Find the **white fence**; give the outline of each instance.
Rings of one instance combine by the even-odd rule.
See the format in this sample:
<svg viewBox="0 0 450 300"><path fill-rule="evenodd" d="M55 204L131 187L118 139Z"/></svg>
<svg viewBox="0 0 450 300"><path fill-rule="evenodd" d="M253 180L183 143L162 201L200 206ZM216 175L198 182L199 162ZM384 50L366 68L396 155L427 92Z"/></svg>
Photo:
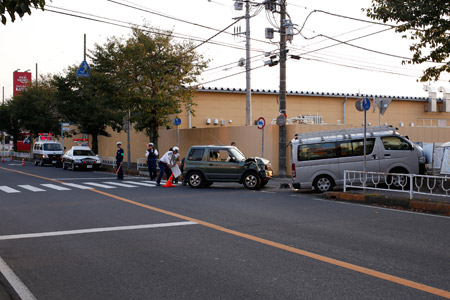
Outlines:
<svg viewBox="0 0 450 300"><path fill-rule="evenodd" d="M102 161L103 166L104 165L108 165L115 166L116 164L116 159L113 157L104 157L102 156L100 157Z"/></svg>
<svg viewBox="0 0 450 300"><path fill-rule="evenodd" d="M411 174L388 173L356 171L344 170L344 193L349 188L354 188L408 193L411 200L415 194L450 197L450 177L444 176L434 176Z"/></svg>

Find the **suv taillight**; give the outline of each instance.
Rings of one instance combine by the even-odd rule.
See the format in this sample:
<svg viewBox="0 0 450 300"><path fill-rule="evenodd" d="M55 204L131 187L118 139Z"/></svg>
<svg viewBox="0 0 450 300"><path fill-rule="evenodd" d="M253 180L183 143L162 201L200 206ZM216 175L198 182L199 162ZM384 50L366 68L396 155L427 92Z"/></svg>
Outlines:
<svg viewBox="0 0 450 300"><path fill-rule="evenodd" d="M295 165L296 164L292 163L292 177L296 178L294 177L296 177L296 172Z"/></svg>

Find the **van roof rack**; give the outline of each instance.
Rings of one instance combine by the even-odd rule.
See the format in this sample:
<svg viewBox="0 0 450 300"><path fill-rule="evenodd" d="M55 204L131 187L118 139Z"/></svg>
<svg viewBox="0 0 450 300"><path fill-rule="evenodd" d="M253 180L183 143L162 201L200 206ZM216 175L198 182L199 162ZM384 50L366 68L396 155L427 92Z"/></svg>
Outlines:
<svg viewBox="0 0 450 300"><path fill-rule="evenodd" d="M319 139L323 141L331 139L349 139L357 135L364 135L364 128L347 128L349 129L332 130L328 131L324 131L304 133L296 134L295 139L300 141L311 140L309 139L315 140ZM398 129L390 125L388 126L374 126L366 128L366 135L372 137L376 134L395 134Z"/></svg>

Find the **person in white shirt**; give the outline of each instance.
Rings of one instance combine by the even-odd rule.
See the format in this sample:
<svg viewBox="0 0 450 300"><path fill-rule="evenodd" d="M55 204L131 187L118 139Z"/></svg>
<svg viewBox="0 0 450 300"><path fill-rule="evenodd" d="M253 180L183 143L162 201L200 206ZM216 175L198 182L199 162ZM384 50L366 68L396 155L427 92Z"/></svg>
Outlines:
<svg viewBox="0 0 450 300"><path fill-rule="evenodd" d="M149 143L148 145L147 143L147 149L145 155L147 158L147 164L149 172L150 180L154 181L156 179L157 173L156 163L158 156L158 152L153 143Z"/></svg>
<svg viewBox="0 0 450 300"><path fill-rule="evenodd" d="M158 163L159 169L160 167L160 172L157 180L156 183L157 186L160 186L160 184L163 174L166 173L166 176L168 180L172 172L170 169L176 165L176 160L179 155L179 148L176 146L174 147L163 155Z"/></svg>

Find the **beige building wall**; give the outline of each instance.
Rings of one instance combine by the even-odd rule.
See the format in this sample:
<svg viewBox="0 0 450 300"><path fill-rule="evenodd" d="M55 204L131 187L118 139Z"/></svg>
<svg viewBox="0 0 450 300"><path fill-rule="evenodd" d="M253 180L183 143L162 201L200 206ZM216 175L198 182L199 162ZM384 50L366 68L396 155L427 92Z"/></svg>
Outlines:
<svg viewBox="0 0 450 300"><path fill-rule="evenodd" d="M179 127L179 139L180 153L184 158L190 146L202 144L229 145L232 141L236 142L238 147L249 157L262 155L262 131L254 125L245 127L245 91L199 91L195 97L195 113L191 115L191 129L189 129L189 113L185 110L177 116L182 119L182 123ZM402 99L396 98L392 102L384 115L380 116L377 110L370 109L367 113L367 124L373 126L388 124L399 128L400 133L408 136L412 141L428 143L441 143L450 141L450 113L438 112L425 112L426 99ZM322 116L323 123L319 125L287 125L287 143L294 138L296 133L342 129L347 128L362 127L364 120L364 113L356 110L355 103L360 97L353 95L299 95L290 93L287 97L287 112L288 118L301 115ZM278 174L278 126L270 124L278 115L278 95L272 91L263 93L252 93L252 119L257 120L260 116L266 119L264 151L264 157L271 161L276 174ZM128 153L127 133L117 133L110 130L111 137L99 137L99 156L114 157L117 149L116 142L121 140L125 153L125 161L127 161ZM137 133L132 129L130 133L130 150L131 162L135 162L139 158L145 158L146 143L150 140L144 133ZM177 136L175 126L171 125L172 129L160 129L158 150L161 157L170 147L177 145ZM287 147L287 174L291 174L290 159L290 147ZM210 119L212 124L206 124L206 119ZM214 126L214 119L218 119L218 124ZM64 146L71 147L65 140Z"/></svg>

